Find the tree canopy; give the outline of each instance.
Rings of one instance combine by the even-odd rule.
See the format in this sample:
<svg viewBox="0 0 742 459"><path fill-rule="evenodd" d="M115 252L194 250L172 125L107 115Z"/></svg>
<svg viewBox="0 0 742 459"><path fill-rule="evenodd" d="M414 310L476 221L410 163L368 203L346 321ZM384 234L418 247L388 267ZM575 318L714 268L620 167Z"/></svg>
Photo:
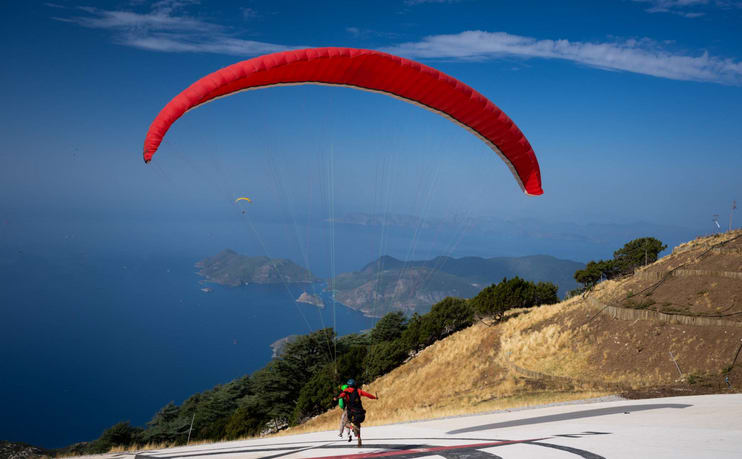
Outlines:
<svg viewBox="0 0 742 459"><path fill-rule="evenodd" d="M509 309L531 307L544 304L553 304L559 301L557 296L558 286L548 282L541 282L535 283L516 277L510 279L504 278L502 282L491 285L483 290L475 297L471 301L473 308L479 315L499 321Z"/></svg>
<svg viewBox="0 0 742 459"><path fill-rule="evenodd" d="M630 241L614 252L613 259L608 260L590 261L584 269L576 271L574 275L575 280L583 286L581 290L590 288L603 280L612 279L619 276L631 274L636 268L656 261L660 253L667 248L661 241L652 237L644 237Z"/></svg>

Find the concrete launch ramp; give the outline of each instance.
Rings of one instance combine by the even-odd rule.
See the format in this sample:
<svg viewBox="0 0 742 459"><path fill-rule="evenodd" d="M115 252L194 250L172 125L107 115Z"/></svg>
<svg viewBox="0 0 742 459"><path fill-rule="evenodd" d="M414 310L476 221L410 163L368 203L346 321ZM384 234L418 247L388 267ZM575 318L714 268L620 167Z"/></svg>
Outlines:
<svg viewBox="0 0 742 459"><path fill-rule="evenodd" d="M137 452L136 459L199 458L224 459L231 458L308 458L329 457L372 458L376 457L407 458L437 457L446 458L583 458L588 459L611 458L742 458L742 394L732 394L572 404L483 414L366 428L362 430L363 447L341 440L334 431ZM108 455L117 458L135 458L134 453Z"/></svg>

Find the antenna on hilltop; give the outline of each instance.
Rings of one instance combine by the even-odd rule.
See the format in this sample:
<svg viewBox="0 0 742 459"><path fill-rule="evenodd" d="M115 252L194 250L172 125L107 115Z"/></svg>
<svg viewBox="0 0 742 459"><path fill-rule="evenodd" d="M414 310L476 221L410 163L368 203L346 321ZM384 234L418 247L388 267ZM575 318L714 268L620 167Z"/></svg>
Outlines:
<svg viewBox="0 0 742 459"><path fill-rule="evenodd" d="M719 217L719 215L718 214L714 214L712 219L717 228L717 232L716 230L717 234L719 229L720 229L720 225L718 221Z"/></svg>
<svg viewBox="0 0 742 459"><path fill-rule="evenodd" d="M729 231L733 230L732 229L732 218L734 210L737 208L736 204L736 200L734 200L730 211L729 222Z"/></svg>

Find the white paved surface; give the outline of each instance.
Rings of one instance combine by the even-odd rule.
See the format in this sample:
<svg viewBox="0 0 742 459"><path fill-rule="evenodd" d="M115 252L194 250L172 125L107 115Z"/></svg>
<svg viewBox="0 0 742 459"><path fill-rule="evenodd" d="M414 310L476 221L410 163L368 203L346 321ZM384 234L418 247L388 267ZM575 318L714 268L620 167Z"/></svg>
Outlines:
<svg viewBox="0 0 742 459"><path fill-rule="evenodd" d="M217 459L246 458L379 457L404 458L438 457L449 458L584 458L588 459L611 458L742 458L742 394L733 394L618 401L546 407L528 410L477 415L403 424L364 428L362 432L364 446L360 448L337 437L336 431L139 452L139 459L184 457ZM124 454L108 456L123 458Z"/></svg>

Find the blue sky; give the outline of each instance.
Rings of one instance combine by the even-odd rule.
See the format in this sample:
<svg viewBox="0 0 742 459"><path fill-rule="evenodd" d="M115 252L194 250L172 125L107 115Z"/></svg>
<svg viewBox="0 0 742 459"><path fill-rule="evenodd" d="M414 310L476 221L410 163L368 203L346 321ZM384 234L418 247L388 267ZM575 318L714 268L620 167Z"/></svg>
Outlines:
<svg viewBox="0 0 742 459"><path fill-rule="evenodd" d="M289 218L310 208L327 213L332 185L335 212L393 212L444 217L461 211L470 215L567 223L606 223L649 222L712 231L711 216L718 213L725 223L732 200L740 198L742 75L741 2L706 0L583 1L564 2L450 1L301 2L281 1L202 2L182 0L94 2L61 1L4 3L0 17L3 66L0 81L7 90L0 116L0 214L16 235L32 228L43 235L49 225L31 221L40 215L61 222L89 219L120 221L136 218L168 226L173 218L215 218L233 211L232 198L251 194L262 206ZM269 52L316 45L380 49L424 62L469 84L502 108L522 128L540 160L545 195L525 197L502 162L474 136L437 115L387 97L347 89L308 86L255 91L215 102L187 114L175 124L150 167L141 162L141 146L149 124L164 104L196 79L231 63Z"/></svg>

